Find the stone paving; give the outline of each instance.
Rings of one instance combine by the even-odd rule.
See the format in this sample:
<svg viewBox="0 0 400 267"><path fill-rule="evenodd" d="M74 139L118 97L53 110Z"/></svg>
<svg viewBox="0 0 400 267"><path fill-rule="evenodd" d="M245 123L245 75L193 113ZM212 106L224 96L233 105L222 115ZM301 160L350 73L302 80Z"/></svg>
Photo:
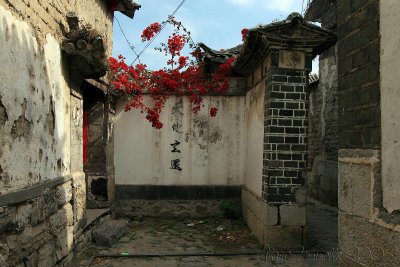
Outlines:
<svg viewBox="0 0 400 267"><path fill-rule="evenodd" d="M81 266L93 266L99 267L126 266L160 267L175 266L181 267L230 266L234 267L251 266L337 266L337 224L337 214L332 208L326 207L316 202L312 202L308 205L309 221L310 251L317 251L326 250L326 254L310 253L306 251L277 253L270 248L263 252L260 245L251 234L242 220L231 220L223 218L209 218L196 220L181 219L145 218L138 220L131 220L128 225L129 229L127 234L123 237L112 248L102 247L94 247L88 251L86 261L82 262ZM181 256L147 257L133 258L133 254L190 253L199 253L197 252L230 253L255 253L255 255L190 256L186 257ZM94 255L121 255L121 257L97 257L88 265L90 257Z"/></svg>

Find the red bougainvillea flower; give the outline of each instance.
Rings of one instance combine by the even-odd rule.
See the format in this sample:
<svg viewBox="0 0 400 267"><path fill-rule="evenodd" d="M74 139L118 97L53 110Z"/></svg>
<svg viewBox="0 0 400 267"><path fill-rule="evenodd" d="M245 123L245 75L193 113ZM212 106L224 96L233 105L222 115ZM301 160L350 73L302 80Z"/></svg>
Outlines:
<svg viewBox="0 0 400 267"><path fill-rule="evenodd" d="M246 37L247 39L248 29L244 28L244 30L243 28L241 32L242 36L242 41L245 41Z"/></svg>
<svg viewBox="0 0 400 267"><path fill-rule="evenodd" d="M161 29L161 25L159 23L155 22L156 23L153 23L145 29L144 30L141 36L143 42L151 40L155 34L159 32Z"/></svg>
<svg viewBox="0 0 400 267"><path fill-rule="evenodd" d="M236 59L233 57L228 59L223 63L210 75L205 72L205 66L202 60L204 55L200 49L193 41L190 36L190 32L185 29L181 23L170 17L166 22L160 23L153 23L144 30L142 36L142 41L150 41L162 28L167 23L173 26L175 30L168 39L167 43L161 43L161 48L156 49L171 57L167 60L167 67L156 71L148 70L146 65L142 64L138 64L134 66L128 66L125 62L125 58L121 56L109 59L110 69L110 83L112 88L123 92L127 95L128 101L125 106L125 111L129 111L133 109L138 109L152 125L152 127L159 129L163 127L163 123L160 120L160 115L169 96L174 95L178 97L186 96L191 104L193 113L196 114L203 106L203 96L209 93L226 93L229 87L230 75L231 69ZM181 56L181 52L187 43L192 50L190 53L191 57L187 56ZM144 103L144 93L148 93L154 101ZM210 109L210 116L215 117L218 110L215 106Z"/></svg>
<svg viewBox="0 0 400 267"><path fill-rule="evenodd" d="M186 43L186 37L183 35L179 35L175 33L173 33L168 39L168 52L173 56L180 56L180 53Z"/></svg>
<svg viewBox="0 0 400 267"><path fill-rule="evenodd" d="M215 117L217 113L218 109L216 107L212 107L210 110L210 115L211 117Z"/></svg>

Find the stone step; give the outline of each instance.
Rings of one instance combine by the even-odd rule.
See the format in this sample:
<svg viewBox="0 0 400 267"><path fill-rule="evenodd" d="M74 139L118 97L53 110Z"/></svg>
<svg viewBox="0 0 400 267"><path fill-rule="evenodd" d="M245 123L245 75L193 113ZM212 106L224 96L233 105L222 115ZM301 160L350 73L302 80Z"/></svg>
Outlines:
<svg viewBox="0 0 400 267"><path fill-rule="evenodd" d="M127 228L128 221L126 220L108 220L95 227L92 232L92 240L97 246L101 246L110 247L116 242L128 231L128 226Z"/></svg>
<svg viewBox="0 0 400 267"><path fill-rule="evenodd" d="M106 209L87 209L86 212L87 221L86 226L94 225L99 223L100 219L105 217L109 215L110 213L110 209L108 208Z"/></svg>

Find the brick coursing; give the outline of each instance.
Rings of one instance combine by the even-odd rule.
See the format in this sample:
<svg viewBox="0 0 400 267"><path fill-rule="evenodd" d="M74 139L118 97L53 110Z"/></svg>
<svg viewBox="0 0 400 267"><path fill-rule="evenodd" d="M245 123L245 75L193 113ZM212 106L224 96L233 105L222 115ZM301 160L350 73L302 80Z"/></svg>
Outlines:
<svg viewBox="0 0 400 267"><path fill-rule="evenodd" d="M304 176L303 172L305 169L308 155L307 151L308 137L308 100L307 83L308 71L297 71L272 68L268 73L266 81L264 139L263 168L263 195L269 203L287 203L296 202L294 193L296 188L304 184Z"/></svg>
<svg viewBox="0 0 400 267"><path fill-rule="evenodd" d="M352 1L342 0L338 0L337 5L338 63L339 84L338 88L339 94L339 130L340 148L376 148L380 147L380 96L379 73L380 54L379 35L379 0L356 0Z"/></svg>

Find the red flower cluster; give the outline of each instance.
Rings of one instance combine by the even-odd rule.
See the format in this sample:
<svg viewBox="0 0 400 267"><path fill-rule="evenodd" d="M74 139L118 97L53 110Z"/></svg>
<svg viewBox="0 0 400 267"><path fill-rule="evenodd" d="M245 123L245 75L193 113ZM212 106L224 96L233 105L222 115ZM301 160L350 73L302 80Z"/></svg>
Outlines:
<svg viewBox="0 0 400 267"><path fill-rule="evenodd" d="M185 35L178 35L180 34L173 33L168 39L168 51L170 55L175 56L180 56L180 53L181 51L185 45L187 40L186 39Z"/></svg>
<svg viewBox="0 0 400 267"><path fill-rule="evenodd" d="M203 95L210 93L226 93L229 87L230 73L235 58L230 58L217 69L211 76L207 76L204 70L204 64L202 61L203 53L191 40L189 32L178 22L173 17L166 21L175 27L175 31L168 39L168 44L161 44L162 48L157 49L172 57L166 63L171 67L153 71L148 71L146 65L140 64L133 66L128 66L125 62L125 58L119 55L118 59L110 57L111 86L117 90L123 90L127 95L129 100L125 107L125 112L133 109L137 109L146 114L146 119L151 123L154 128L161 129L163 125L160 120L160 114L165 105L165 103L170 95L183 96L187 96L193 107L192 109L193 113L197 113L203 105ZM153 23L143 31L142 39L146 40L150 40L161 28L159 23ZM193 50L190 57L180 55L183 48L187 43ZM150 94L154 101L151 106L144 103L143 93L146 92ZM210 109L210 116L215 117L218 109L214 107ZM179 33L183 30L184 34Z"/></svg>
<svg viewBox="0 0 400 267"><path fill-rule="evenodd" d="M244 30L243 28L241 32L242 36L242 41L245 41L246 37L247 39L248 29L244 28Z"/></svg>
<svg viewBox="0 0 400 267"><path fill-rule="evenodd" d="M211 117L215 117L217 113L218 109L216 107L212 107L210 110L210 115Z"/></svg>
<svg viewBox="0 0 400 267"><path fill-rule="evenodd" d="M141 36L143 42L144 41L148 41L152 39L154 35L160 31L161 29L161 25L158 23L156 22L152 24L145 29L144 30Z"/></svg>

